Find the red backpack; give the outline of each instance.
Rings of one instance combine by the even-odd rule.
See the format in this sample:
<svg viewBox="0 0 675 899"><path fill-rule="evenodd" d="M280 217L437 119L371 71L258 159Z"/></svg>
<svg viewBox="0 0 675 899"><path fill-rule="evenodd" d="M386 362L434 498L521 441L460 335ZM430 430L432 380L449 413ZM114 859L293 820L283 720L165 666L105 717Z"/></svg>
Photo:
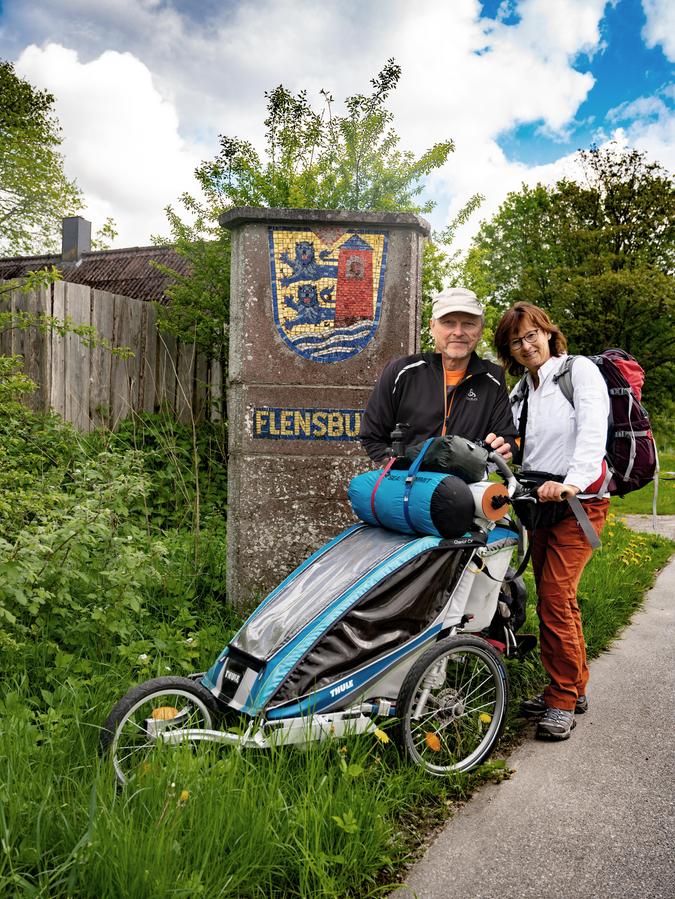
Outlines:
<svg viewBox="0 0 675 899"><path fill-rule="evenodd" d="M597 366L607 386L610 403L608 434L605 457L608 467L609 482L606 490L612 495L623 496L632 491L640 489L654 479L656 500L658 465L658 456L648 415L641 403L641 397L645 376L644 371L635 358L624 350L615 348L606 350L600 354L586 357ZM569 355L553 380L557 383L566 399L574 406L571 370L577 356Z"/></svg>

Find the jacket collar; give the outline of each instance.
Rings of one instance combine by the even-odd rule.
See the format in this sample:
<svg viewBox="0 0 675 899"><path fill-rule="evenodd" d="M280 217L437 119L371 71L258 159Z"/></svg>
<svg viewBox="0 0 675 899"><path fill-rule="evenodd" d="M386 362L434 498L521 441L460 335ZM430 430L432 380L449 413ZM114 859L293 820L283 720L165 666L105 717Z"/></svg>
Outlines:
<svg viewBox="0 0 675 899"><path fill-rule="evenodd" d="M488 368L484 360L472 351L466 370L467 375L474 375L487 372ZM442 368L442 358L440 353L435 352L428 354L430 364L435 368L441 370Z"/></svg>

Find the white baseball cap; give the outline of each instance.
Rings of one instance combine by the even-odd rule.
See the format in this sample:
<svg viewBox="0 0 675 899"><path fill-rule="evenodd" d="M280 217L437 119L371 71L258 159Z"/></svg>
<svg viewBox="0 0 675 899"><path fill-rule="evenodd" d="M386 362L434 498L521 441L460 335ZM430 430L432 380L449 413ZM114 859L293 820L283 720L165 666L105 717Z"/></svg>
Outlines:
<svg viewBox="0 0 675 899"><path fill-rule="evenodd" d="M473 291L460 287L451 287L443 290L434 297L432 303L432 318L436 320L451 312L462 312L482 317L484 310Z"/></svg>

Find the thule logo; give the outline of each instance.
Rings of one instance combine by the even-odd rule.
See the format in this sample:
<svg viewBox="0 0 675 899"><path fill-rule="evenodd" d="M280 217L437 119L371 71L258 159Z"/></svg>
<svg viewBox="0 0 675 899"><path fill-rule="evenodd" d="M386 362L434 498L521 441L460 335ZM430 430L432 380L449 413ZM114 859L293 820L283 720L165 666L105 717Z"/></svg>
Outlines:
<svg viewBox="0 0 675 899"><path fill-rule="evenodd" d="M478 400L478 396L477 395L473 390L473 388L470 388L466 396L467 400L474 401Z"/></svg>
<svg viewBox="0 0 675 899"><path fill-rule="evenodd" d="M232 671L226 670L224 672L224 678L236 684L240 682L241 677L242 676Z"/></svg>
<svg viewBox="0 0 675 899"><path fill-rule="evenodd" d="M334 688L330 689L330 694L333 698L345 692L350 689L354 686L353 679L347 681L340 684Z"/></svg>

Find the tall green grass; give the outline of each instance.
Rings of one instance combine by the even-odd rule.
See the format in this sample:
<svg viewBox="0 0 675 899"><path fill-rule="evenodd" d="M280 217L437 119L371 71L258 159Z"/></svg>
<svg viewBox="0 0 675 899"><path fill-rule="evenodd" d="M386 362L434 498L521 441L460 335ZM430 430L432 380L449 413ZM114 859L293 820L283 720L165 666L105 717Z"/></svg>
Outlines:
<svg viewBox="0 0 675 899"><path fill-rule="evenodd" d="M661 474L658 481L657 506L657 515L675 515L675 454L671 452L661 452L659 456ZM652 483L639 490L629 494L622 498L616 497L612 499L612 507L615 512L622 514L652 514L654 487Z"/></svg>
<svg viewBox="0 0 675 899"><path fill-rule="evenodd" d="M440 780L426 776L400 758L394 746L370 735L295 749L238 752L218 747L178 748L162 753L140 780L120 793L114 787L111 767L97 756L98 730L120 689L121 671L117 665L109 680L94 678L90 686L50 690L50 704L41 699L40 685L18 675L0 702L0 895L50 897L210 897L367 897L386 893L432 823L442 819L455 800L468 797L479 779L499 772L499 763L489 763L477 773ZM673 547L667 540L627 531L616 515L610 516L600 549L587 567L579 592L590 656L601 653L626 623ZM543 672L536 658L524 663L509 663L512 690L511 721L505 746L518 730L517 699L543 683ZM536 631L533 597L527 625Z"/></svg>

